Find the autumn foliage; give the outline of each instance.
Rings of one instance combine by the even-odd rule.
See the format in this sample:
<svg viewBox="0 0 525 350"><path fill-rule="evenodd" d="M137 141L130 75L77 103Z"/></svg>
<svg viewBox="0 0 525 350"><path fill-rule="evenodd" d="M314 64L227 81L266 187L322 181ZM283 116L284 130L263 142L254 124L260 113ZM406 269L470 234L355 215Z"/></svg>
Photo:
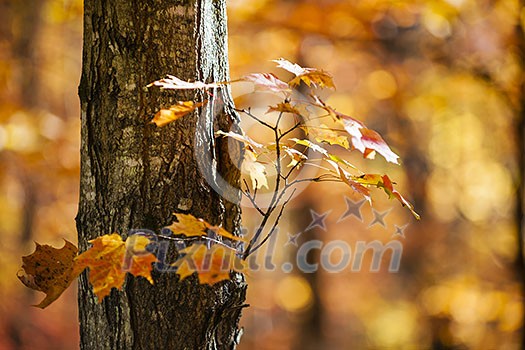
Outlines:
<svg viewBox="0 0 525 350"><path fill-rule="evenodd" d="M205 90L216 89L235 82L252 82L255 91L275 94L283 98L281 102L269 107L268 112L277 115L272 122L266 121L248 109L236 110L240 114L252 119L273 133L274 141L265 144L254 140L241 131L217 130L216 137L227 137L241 144L244 152L241 170L245 176L243 194L250 200L261 216L261 221L254 235L249 239L235 236L223 228L188 214L175 213L177 221L166 227L171 233L152 236L137 233L124 240L116 233L102 236L90 241L93 246L78 256L76 246L68 242L60 249L38 244L34 253L23 258L23 273L18 276L27 287L46 293L46 298L36 306L44 308L57 299L76 277L87 268L94 292L100 302L114 288L121 289L128 272L136 277L143 277L153 284L152 269L158 258L154 255L156 240L183 241L186 248L178 250L178 259L170 263L182 280L196 273L200 283L213 284L230 278L230 271L245 272L247 268L244 261L267 241L278 224L284 208L295 192L294 186L301 182L316 182L329 181L342 183L371 203L371 188L378 188L410 210L415 217L419 218L413 207L395 188L394 183L388 175L363 173L348 160L329 151L327 145L341 147L349 155L355 150L365 158L373 159L377 153L390 163L399 164L398 155L394 153L379 133L369 128L360 120L337 111L315 94L318 89L335 89L332 75L322 70L303 67L281 58L275 61L279 67L294 75L287 83L272 73L253 73L231 82L186 82L172 75L148 85L173 90ZM207 101L179 101L174 105L160 110L151 121L158 127L163 127L199 110ZM315 163L325 172L312 178L293 178L294 174L302 167ZM258 192L264 189L273 191L269 205L264 209L257 204ZM269 182L269 167L275 170L275 177ZM285 128L282 121L287 117L293 126ZM297 91L304 88L309 92L298 95ZM317 156L312 156L307 150L311 150Z"/></svg>

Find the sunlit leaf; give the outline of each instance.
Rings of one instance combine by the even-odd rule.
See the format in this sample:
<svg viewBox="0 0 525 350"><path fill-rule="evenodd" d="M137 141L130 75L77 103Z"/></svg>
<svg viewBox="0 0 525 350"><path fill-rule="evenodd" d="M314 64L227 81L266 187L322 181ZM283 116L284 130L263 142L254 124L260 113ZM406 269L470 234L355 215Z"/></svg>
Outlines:
<svg viewBox="0 0 525 350"><path fill-rule="evenodd" d="M283 145L282 149L291 159L290 163L286 166L289 167L299 167L301 163L308 159L306 155L299 151L293 148L288 147L284 145Z"/></svg>
<svg viewBox="0 0 525 350"><path fill-rule="evenodd" d="M197 103L192 102L194 101L178 101L177 104L172 106L168 109L162 109L156 113L151 123L155 123L159 128L170 123L186 115L205 104L205 102Z"/></svg>
<svg viewBox="0 0 525 350"><path fill-rule="evenodd" d="M277 78L274 74L270 73L255 73L244 76L241 80L253 82L255 85L255 90L277 92L277 93L291 90L287 83L284 82Z"/></svg>
<svg viewBox="0 0 525 350"><path fill-rule="evenodd" d="M341 135L336 131L330 128L323 124L318 127L305 127L306 131L312 136L314 137L317 142L322 142L334 145L339 145L349 150L349 143L347 137L343 135Z"/></svg>
<svg viewBox="0 0 525 350"><path fill-rule="evenodd" d="M290 102L282 102L280 103L279 103L275 106L270 106L267 112L267 113L272 112L277 112L290 113L294 114L299 115L301 114L299 110L290 104Z"/></svg>
<svg viewBox="0 0 525 350"><path fill-rule="evenodd" d="M370 190L362 184L354 180L354 176L352 175L344 169L336 162L331 160L326 160L334 169L343 183L347 184L351 189L360 194L371 204Z"/></svg>
<svg viewBox="0 0 525 350"><path fill-rule="evenodd" d="M312 68L304 68L283 58L276 60L272 60L277 63L278 63L278 67L286 70L296 75L288 84L293 87L299 86L301 82L305 83L309 87L313 85L314 87L327 88L335 88L331 75L324 71Z"/></svg>
<svg viewBox="0 0 525 350"><path fill-rule="evenodd" d="M242 135L231 131L227 132L225 132L220 130L215 133L219 135L232 138L245 144L245 145L249 145L252 149L252 151L257 148L262 148L263 146L252 139L248 136L246 135Z"/></svg>
<svg viewBox="0 0 525 350"><path fill-rule="evenodd" d="M175 234L182 234L188 237L194 237L207 236L207 230L213 231L216 235L231 239L233 240L244 241L244 239L240 237L235 236L223 228L218 226L211 225L206 221L200 218L197 218L190 214L174 213L177 219L177 222L173 222L172 225L165 227L170 230Z"/></svg>
<svg viewBox="0 0 525 350"><path fill-rule="evenodd" d="M376 152L380 154L388 161L397 164L399 156L393 152L384 140L379 133L366 127L362 122L352 117L342 114L326 104L318 98L317 101L317 106L323 108L341 124L351 137L351 140L353 147L363 153L364 157L372 159Z"/></svg>
<svg viewBox="0 0 525 350"><path fill-rule="evenodd" d="M279 68L282 68L292 73L297 76L302 75L300 74L304 74L308 71L306 69L295 63L293 63L283 58L278 58L280 59L272 60L272 61L277 63Z"/></svg>
<svg viewBox="0 0 525 350"><path fill-rule="evenodd" d="M190 214L174 213L177 219L177 222L173 222L172 225L165 227L171 230L175 234L183 234L188 237L197 236L201 236L206 235L206 225L204 221L197 218Z"/></svg>
<svg viewBox="0 0 525 350"><path fill-rule="evenodd" d="M250 176L252 184L252 188L257 189L264 187L268 188L265 166L261 163L257 161L257 157L255 153L248 149L246 149L244 153L244 158L241 169L244 174L248 174Z"/></svg>
<svg viewBox="0 0 525 350"><path fill-rule="evenodd" d="M326 158L323 159L334 161L338 163L343 164L351 168L355 169L355 166L338 156L330 153L325 149L319 145L307 139L303 139L291 138L290 140L296 143L307 147L321 154Z"/></svg>
<svg viewBox="0 0 525 350"><path fill-rule="evenodd" d="M411 212L415 218L419 220L420 218L419 214L415 211L413 205L404 198L398 191L394 189L392 180L387 175L373 174L365 174L360 176L354 176L353 180L361 184L366 185L372 186L383 189L387 193L390 198L394 197L404 206L406 206Z"/></svg>
<svg viewBox="0 0 525 350"><path fill-rule="evenodd" d="M216 283L230 278L230 271L242 272L247 269L246 263L236 256L236 251L228 247L215 244L209 249L206 244L196 244L179 251L183 257L174 263L178 267L177 272L182 280L196 272L198 275L199 283L212 285Z"/></svg>
<svg viewBox="0 0 525 350"><path fill-rule="evenodd" d="M201 89L216 88L227 83L204 83L199 81L191 82L184 81L172 75L167 75L166 78L161 79L152 83L148 84L146 87L157 86L163 89L181 90L196 89Z"/></svg>
<svg viewBox="0 0 525 350"><path fill-rule="evenodd" d="M74 272L78 274L84 269L89 267L89 280L93 287L93 291L97 295L99 302L110 293L112 288L121 289L125 279L126 272L146 278L150 283L154 283L151 275L152 265L156 260L155 256L146 250L146 246L150 243L149 239L141 235L130 235L124 243L120 235L114 234L102 236L90 241L93 246L75 258Z"/></svg>

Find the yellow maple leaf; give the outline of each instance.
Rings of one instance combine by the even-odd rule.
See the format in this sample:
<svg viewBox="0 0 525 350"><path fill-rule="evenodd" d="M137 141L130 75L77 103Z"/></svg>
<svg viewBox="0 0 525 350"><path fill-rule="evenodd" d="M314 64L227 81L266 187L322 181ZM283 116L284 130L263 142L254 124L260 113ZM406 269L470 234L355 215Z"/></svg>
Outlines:
<svg viewBox="0 0 525 350"><path fill-rule="evenodd" d="M68 288L72 281L76 276L73 272L73 262L78 250L76 246L65 239L65 245L60 249L54 248L48 245L41 245L36 242L36 247L35 252L30 255L22 257L23 263L22 267L23 274L18 273L17 276L23 284L32 289L46 293L46 297L35 307L44 308L53 302Z"/></svg>
<svg viewBox="0 0 525 350"><path fill-rule="evenodd" d="M291 114L301 115L300 111L295 107L290 104L290 102L283 102L279 103L275 106L270 106L267 112L266 113L274 112L293 113Z"/></svg>
<svg viewBox="0 0 525 350"><path fill-rule="evenodd" d="M174 213L178 221L172 223L172 225L166 227L169 229L175 234L183 234L189 237L196 236L201 236L206 234L206 225L204 221L197 218L190 214L186 214Z"/></svg>
<svg viewBox="0 0 525 350"><path fill-rule="evenodd" d="M173 222L172 225L166 227L176 234L182 234L189 237L198 236L207 236L207 230L211 230L216 234L220 236L234 240L245 241L243 238L235 236L222 227L212 225L203 219L197 218L190 214L186 214L174 213L178 221L179 222Z"/></svg>
<svg viewBox="0 0 525 350"><path fill-rule="evenodd" d="M178 101L177 104L172 106L168 109L162 109L156 113L151 123L155 123L159 128L170 123L188 114L198 108L204 105L205 102L197 103L192 102L194 101Z"/></svg>
<svg viewBox="0 0 525 350"><path fill-rule="evenodd" d="M330 128L324 124L322 124L318 127L307 127L307 132L313 136L317 142L323 142L334 145L339 145L349 150L349 143L347 137L339 134L334 130Z"/></svg>
<svg viewBox="0 0 525 350"><path fill-rule="evenodd" d="M311 69L302 74L297 76L289 82L289 86L299 86L302 80L305 84L309 87L313 85L314 87L327 88L335 88L331 75L321 70Z"/></svg>
<svg viewBox="0 0 525 350"><path fill-rule="evenodd" d="M132 235L124 242L119 234L114 234L102 236L90 241L93 246L75 258L75 263L74 270L77 274L88 267L90 268L89 275L89 281L93 285L93 289L99 300L100 303L103 298L109 294L112 288L116 288L121 289L125 279L126 272L129 272L135 276L140 276L145 277L150 283L154 283L151 275L152 263L156 261L155 256L147 251L146 247L150 242L148 238L140 235Z"/></svg>
<svg viewBox="0 0 525 350"><path fill-rule="evenodd" d="M242 272L247 269L246 263L236 256L235 250L224 246L215 244L210 249L204 244L195 244L180 251L185 256L174 264L178 267L177 272L182 280L196 272L198 273L199 283L212 285L223 280L229 279L231 270Z"/></svg>

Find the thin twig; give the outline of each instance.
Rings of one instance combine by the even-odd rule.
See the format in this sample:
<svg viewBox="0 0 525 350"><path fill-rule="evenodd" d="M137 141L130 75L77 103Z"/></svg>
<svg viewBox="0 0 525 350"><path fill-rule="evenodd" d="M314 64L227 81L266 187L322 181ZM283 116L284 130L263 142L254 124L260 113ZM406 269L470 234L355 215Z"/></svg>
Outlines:
<svg viewBox="0 0 525 350"><path fill-rule="evenodd" d="M252 254L257 251L260 247L264 245L268 239L272 236L275 231L276 228L283 213L285 207L291 199L297 190L294 188L291 195L288 198L283 204L276 219L269 232L265 237L258 245L254 246L250 253L251 254Z"/></svg>

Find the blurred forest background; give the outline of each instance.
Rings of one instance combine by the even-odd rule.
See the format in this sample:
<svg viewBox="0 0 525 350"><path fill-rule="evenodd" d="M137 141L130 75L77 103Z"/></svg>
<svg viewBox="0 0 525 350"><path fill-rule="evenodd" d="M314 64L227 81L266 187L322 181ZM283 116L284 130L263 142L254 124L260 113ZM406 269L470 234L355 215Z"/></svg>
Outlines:
<svg viewBox="0 0 525 350"><path fill-rule="evenodd" d="M523 349L524 276L521 244L523 153L525 62L525 5L518 0L350 1L322 0L229 0L230 75L234 78L253 72L272 72L283 75L270 60L283 57L307 67L321 68L332 73L337 89L325 98L340 111L365 121L367 125L380 132L404 162L401 167L387 164L384 160L362 161L357 153L354 160L367 172L387 172L416 207L423 220L415 222L408 211L376 192L375 210L386 213L384 226L372 223L376 214L368 205L361 208L362 217L348 214L355 197L342 185L313 184L292 201L276 242L275 271L260 271L249 274L248 304L241 323L246 329L239 349ZM76 93L80 75L82 38L82 2L78 0L0 0L0 251L0 349L78 349L78 327L75 285L45 311L28 306L41 300L42 296L26 288L15 278L23 256L32 253L35 241L62 247L64 238L76 242L75 216L77 210L79 174L79 101ZM353 248L356 241L400 241L404 247L399 273L389 273L386 258L379 272L369 272L367 260L361 272L346 270L336 274L321 270L311 274L282 272L283 262L293 262L296 248L288 238L300 232L299 243L316 238L326 243L340 238ZM233 89L239 105L256 103L251 90L243 86ZM314 214L324 216L324 225L311 225ZM249 227L253 214L245 209L245 222Z"/></svg>

